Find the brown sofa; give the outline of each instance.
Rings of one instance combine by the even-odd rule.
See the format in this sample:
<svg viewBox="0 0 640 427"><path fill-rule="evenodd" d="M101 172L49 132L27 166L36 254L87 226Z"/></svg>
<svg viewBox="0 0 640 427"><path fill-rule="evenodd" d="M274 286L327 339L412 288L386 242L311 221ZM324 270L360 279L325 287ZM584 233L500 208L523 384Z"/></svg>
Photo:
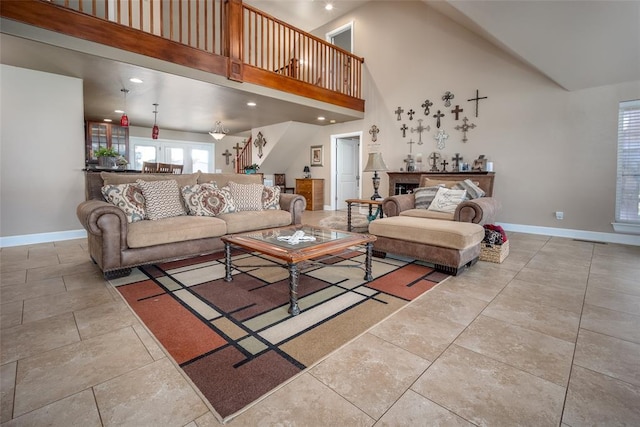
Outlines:
<svg viewBox="0 0 640 427"><path fill-rule="evenodd" d="M90 255L108 279L128 275L133 267L146 264L162 262L217 252L225 247L220 238L225 235L301 223L302 214L306 206L305 198L296 194L280 194L280 209L256 211L242 211L212 216L197 216L185 215L155 220L144 220L128 223L124 211L104 199L101 189L104 185L134 183L139 179L149 181L175 179L180 187L190 185L214 182L221 188L231 181L241 184L261 183L261 177L257 175L196 173L180 175L97 172L86 172L86 200L77 207L78 219L87 231Z"/></svg>

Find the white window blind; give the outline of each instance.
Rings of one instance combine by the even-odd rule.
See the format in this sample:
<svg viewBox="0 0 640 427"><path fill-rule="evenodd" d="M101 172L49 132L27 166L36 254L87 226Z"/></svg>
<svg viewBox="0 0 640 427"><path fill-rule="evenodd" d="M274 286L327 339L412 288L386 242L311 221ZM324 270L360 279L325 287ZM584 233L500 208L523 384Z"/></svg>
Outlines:
<svg viewBox="0 0 640 427"><path fill-rule="evenodd" d="M616 198L616 223L640 226L640 100L621 102L619 106L619 117L618 140Z"/></svg>

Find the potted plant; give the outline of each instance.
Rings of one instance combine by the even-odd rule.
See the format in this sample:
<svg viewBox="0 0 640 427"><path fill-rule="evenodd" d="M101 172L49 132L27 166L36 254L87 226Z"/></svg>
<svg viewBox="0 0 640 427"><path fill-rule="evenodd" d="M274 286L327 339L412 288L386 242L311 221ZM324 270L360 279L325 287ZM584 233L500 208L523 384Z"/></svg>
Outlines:
<svg viewBox="0 0 640 427"><path fill-rule="evenodd" d="M116 161L119 156L119 154L114 148L110 147L101 147L93 153L97 157L99 166L111 168L116 167Z"/></svg>
<svg viewBox="0 0 640 427"><path fill-rule="evenodd" d="M245 173L248 174L252 174L256 173L259 168L260 168L258 164L254 163L252 165L248 165L244 167Z"/></svg>

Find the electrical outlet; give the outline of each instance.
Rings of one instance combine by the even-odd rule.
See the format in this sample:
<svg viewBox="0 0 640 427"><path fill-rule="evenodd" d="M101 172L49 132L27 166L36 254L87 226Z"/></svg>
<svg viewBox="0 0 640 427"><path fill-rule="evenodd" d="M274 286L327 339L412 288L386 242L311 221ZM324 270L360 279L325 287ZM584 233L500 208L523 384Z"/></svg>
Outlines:
<svg viewBox="0 0 640 427"><path fill-rule="evenodd" d="M557 220L563 220L564 216L564 213L560 211L556 211L555 214Z"/></svg>

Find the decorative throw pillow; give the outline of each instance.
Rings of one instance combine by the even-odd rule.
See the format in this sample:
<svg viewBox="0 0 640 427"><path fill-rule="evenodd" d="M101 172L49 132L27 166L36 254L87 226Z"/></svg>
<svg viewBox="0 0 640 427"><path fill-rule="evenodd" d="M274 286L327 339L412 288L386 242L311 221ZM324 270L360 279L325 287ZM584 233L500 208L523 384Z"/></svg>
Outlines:
<svg viewBox="0 0 640 427"><path fill-rule="evenodd" d="M235 202L237 211L259 211L263 210L262 197L264 185L260 184L239 184L231 181L228 183L234 202Z"/></svg>
<svg viewBox="0 0 640 427"><path fill-rule="evenodd" d="M146 181L138 179L136 182L141 189L145 199L145 206L147 218L152 220L156 220L164 218L186 215L186 211L183 205L179 187L176 180L151 181Z"/></svg>
<svg viewBox="0 0 640 427"><path fill-rule="evenodd" d="M454 213L458 204L465 200L466 192L465 190L458 190L442 188L439 188L434 199L429 206L428 210L450 213Z"/></svg>
<svg viewBox="0 0 640 427"><path fill-rule="evenodd" d="M280 208L279 200L281 191L281 188L278 186L264 186L262 197L262 206L264 210L279 210Z"/></svg>
<svg viewBox="0 0 640 427"><path fill-rule="evenodd" d="M128 223L144 220L146 216L145 209L145 200L142 192L137 184L121 184L117 185L104 185L101 190L106 201L113 204L123 210L126 215Z"/></svg>
<svg viewBox="0 0 640 427"><path fill-rule="evenodd" d="M485 196L485 191L483 190L477 185L469 179L463 181L456 184L453 188L461 190L466 190L467 194L467 199L473 199L480 198Z"/></svg>
<svg viewBox="0 0 640 427"><path fill-rule="evenodd" d="M191 186L184 186L181 190L184 200L190 215L199 216L216 216L222 214L233 212L236 210L234 202L228 187L219 188L214 184L198 184Z"/></svg>
<svg viewBox="0 0 640 427"><path fill-rule="evenodd" d="M440 186L434 186L430 187L419 187L414 190L415 202L415 208L427 209L432 202Z"/></svg>

